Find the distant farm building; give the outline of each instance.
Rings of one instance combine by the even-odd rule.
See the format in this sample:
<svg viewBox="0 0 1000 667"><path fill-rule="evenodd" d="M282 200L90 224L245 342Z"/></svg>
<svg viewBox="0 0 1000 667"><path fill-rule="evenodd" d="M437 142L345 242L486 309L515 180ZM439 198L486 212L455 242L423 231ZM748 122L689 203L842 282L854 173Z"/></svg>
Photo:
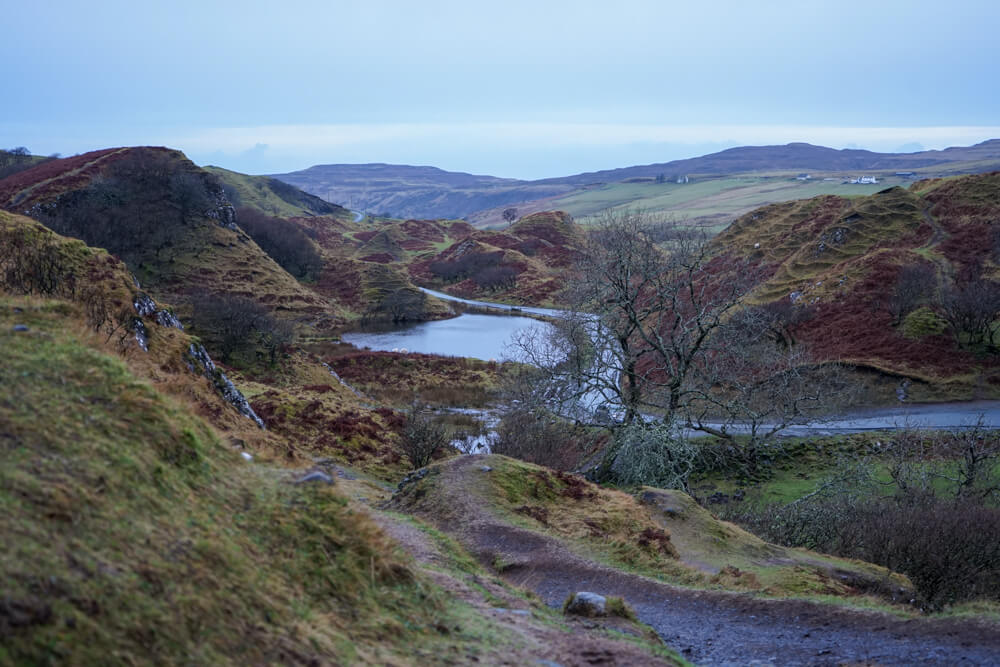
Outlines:
<svg viewBox="0 0 1000 667"><path fill-rule="evenodd" d="M900 171L895 173L895 177L906 178L916 178L916 173L912 171Z"/></svg>
<svg viewBox="0 0 1000 667"><path fill-rule="evenodd" d="M873 176L862 176L850 180L849 183L854 184L878 184L878 179Z"/></svg>
<svg viewBox="0 0 1000 667"><path fill-rule="evenodd" d="M796 180L802 181L806 181L811 179L811 175L807 173L801 173L796 176Z"/></svg>
<svg viewBox="0 0 1000 667"><path fill-rule="evenodd" d="M676 181L677 184L686 184L690 181L687 175L683 175L681 176L677 176Z"/></svg>

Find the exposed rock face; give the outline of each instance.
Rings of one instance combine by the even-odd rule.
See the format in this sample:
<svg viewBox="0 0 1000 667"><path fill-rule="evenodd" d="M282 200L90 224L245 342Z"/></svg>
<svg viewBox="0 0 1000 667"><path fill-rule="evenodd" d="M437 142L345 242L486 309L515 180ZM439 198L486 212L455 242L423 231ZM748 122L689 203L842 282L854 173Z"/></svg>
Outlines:
<svg viewBox="0 0 1000 667"><path fill-rule="evenodd" d="M153 314L156 310L157 304L151 297L143 293L135 295L133 302L134 307L137 313L141 317L147 317Z"/></svg>
<svg viewBox="0 0 1000 667"><path fill-rule="evenodd" d="M166 309L162 309L156 312L155 317L156 322L161 326L176 328L180 330L184 329L183 325L177 317L170 311Z"/></svg>
<svg viewBox="0 0 1000 667"><path fill-rule="evenodd" d="M183 326L178 318L170 310L165 308L159 309L154 299L145 293L140 293L134 297L133 302L134 307L137 313L141 317L146 317L153 316L158 325L168 327L172 327L183 331Z"/></svg>
<svg viewBox="0 0 1000 667"><path fill-rule="evenodd" d="M133 329L135 338L138 344L143 350L147 352L149 351L148 344L148 332L141 318L135 317L137 318L133 318Z"/></svg>
<svg viewBox="0 0 1000 667"><path fill-rule="evenodd" d="M590 592L577 592L571 596L564 608L564 613L590 617L606 616L606 598L598 594Z"/></svg>
<svg viewBox="0 0 1000 667"><path fill-rule="evenodd" d="M264 422L254 411L247 400L222 371L218 369L203 346L199 344L192 343L188 349L185 361L192 372L199 372L205 376L228 403L232 405L242 414L253 421L262 429L266 428Z"/></svg>
<svg viewBox="0 0 1000 667"><path fill-rule="evenodd" d="M210 190L210 194L213 198L215 202L215 207L206 212L206 216L216 220L219 225L234 230L238 230L236 222L236 210L226 197L223 189L220 186L218 189Z"/></svg>

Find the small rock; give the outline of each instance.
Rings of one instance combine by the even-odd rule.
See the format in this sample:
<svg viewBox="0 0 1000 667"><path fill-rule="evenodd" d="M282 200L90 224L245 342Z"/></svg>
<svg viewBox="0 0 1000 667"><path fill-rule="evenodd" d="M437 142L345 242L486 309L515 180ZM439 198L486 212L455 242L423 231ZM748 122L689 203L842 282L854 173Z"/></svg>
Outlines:
<svg viewBox="0 0 1000 667"><path fill-rule="evenodd" d="M324 472L316 470L308 473L295 481L296 484L301 484L313 482L318 482L328 484L333 484L334 480L331 476Z"/></svg>
<svg viewBox="0 0 1000 667"><path fill-rule="evenodd" d="M589 617L602 616L606 615L606 598L598 594L590 592L576 592L567 603L564 608L564 613Z"/></svg>
<svg viewBox="0 0 1000 667"><path fill-rule="evenodd" d="M479 470L483 472L488 472L492 471L492 467L485 465L479 467Z"/></svg>
<svg viewBox="0 0 1000 667"><path fill-rule="evenodd" d="M241 452L240 454L243 459L247 461L252 461L253 457L250 453L246 452Z"/></svg>
<svg viewBox="0 0 1000 667"><path fill-rule="evenodd" d="M497 613L502 613L515 615L520 616L530 616L531 614L530 610L518 609L513 609L501 607L494 607L493 611Z"/></svg>
<svg viewBox="0 0 1000 667"><path fill-rule="evenodd" d="M30 330L28 326L26 325L21 324L17 324L13 326L12 330L16 332L26 332Z"/></svg>

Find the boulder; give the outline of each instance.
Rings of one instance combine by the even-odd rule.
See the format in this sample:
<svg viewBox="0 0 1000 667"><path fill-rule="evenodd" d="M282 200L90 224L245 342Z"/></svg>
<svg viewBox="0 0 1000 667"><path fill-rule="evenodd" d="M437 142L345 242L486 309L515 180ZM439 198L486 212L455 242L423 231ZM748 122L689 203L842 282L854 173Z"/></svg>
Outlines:
<svg viewBox="0 0 1000 667"><path fill-rule="evenodd" d="M607 601L605 597L595 593L589 592L578 592L571 595L564 605L564 613L588 617L592 617L605 616L607 612Z"/></svg>

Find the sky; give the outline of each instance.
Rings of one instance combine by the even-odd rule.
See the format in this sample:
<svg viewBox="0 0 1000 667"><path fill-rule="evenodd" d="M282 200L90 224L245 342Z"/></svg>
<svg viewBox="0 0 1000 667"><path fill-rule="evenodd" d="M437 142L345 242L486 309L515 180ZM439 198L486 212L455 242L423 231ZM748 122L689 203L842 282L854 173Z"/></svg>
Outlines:
<svg viewBox="0 0 1000 667"><path fill-rule="evenodd" d="M1000 136L1000 38L1000 1L986 0L842 2L619 0L612 2L425 0L146 1L54 0L13 3L4 8L4 37L0 42L0 76L5 94L0 106L0 147L26 146L35 153L68 155L109 146L166 145L181 149L194 161L251 173L281 173L319 164L373 162L431 165L451 170L520 178L540 178L696 156L733 146L802 142L903 152L970 144Z"/></svg>

